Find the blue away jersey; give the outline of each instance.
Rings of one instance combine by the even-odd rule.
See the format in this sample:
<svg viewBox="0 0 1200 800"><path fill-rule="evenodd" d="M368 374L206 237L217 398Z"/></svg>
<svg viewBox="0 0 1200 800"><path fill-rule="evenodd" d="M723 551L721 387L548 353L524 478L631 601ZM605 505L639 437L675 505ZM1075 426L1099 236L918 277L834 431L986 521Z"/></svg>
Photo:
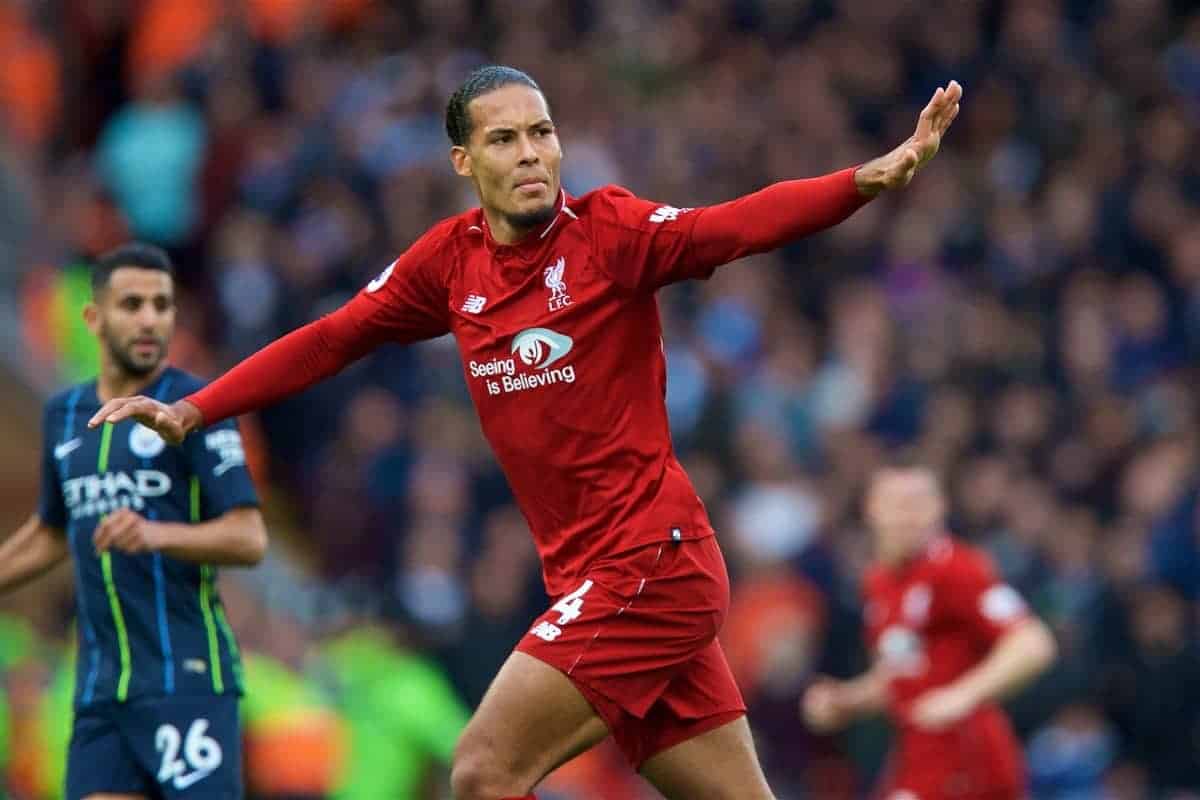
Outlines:
<svg viewBox="0 0 1200 800"><path fill-rule="evenodd" d="M119 508L130 508L148 519L183 523L209 521L235 508L259 504L246 467L241 438L233 419L193 433L178 447L168 446L155 432L131 420L89 431L85 423L100 407L95 380L72 388L50 399L44 409L40 519L63 533L69 545L75 571L78 639L75 702L77 707L150 695L241 693L241 661L215 585L217 569L151 552L134 556L114 551L99 556L93 545L93 533L102 516ZM141 393L167 403L200 389L201 380L170 366Z"/></svg>

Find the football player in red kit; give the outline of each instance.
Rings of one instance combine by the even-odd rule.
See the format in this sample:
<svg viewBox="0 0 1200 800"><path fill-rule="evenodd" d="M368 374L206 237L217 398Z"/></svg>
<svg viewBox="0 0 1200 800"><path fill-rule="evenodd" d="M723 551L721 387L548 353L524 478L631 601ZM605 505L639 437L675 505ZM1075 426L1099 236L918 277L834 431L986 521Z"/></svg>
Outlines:
<svg viewBox="0 0 1200 800"><path fill-rule="evenodd" d="M195 429L273 403L338 371L384 342L406 343L454 333L476 413L535 538L552 607L535 621L498 674L460 740L451 773L458 800L525 798L548 772L611 733L631 764L670 798L759 800L772 797L754 753L743 703L716 638L728 608L728 576L705 509L672 450L664 399L665 368L655 291L670 283L709 276L718 265L773 248L841 222L880 191L904 186L934 154L958 110L959 84L939 88L920 115L915 133L890 153L863 165L813 179L784 181L728 203L693 209L646 201L611 185L576 198L559 187L560 145L545 97L531 77L508 67L487 67L473 73L451 98L446 112L453 168L474 183L482 207L436 224L345 306L271 344L187 400L168 406L143 397L108 402L90 424L134 417L176 442Z"/></svg>
<svg viewBox="0 0 1200 800"><path fill-rule="evenodd" d="M866 638L875 657L874 667L850 681L818 680L806 692L801 707L809 726L819 731L834 731L857 717L886 710L894 723L896 740L881 796L886 800L1017 800L1025 796L1022 752L998 701L1046 669L1055 658L1056 645L1046 625L1030 614L1018 593L997 577L986 554L952 539L944 525L944 503L938 480L930 470L918 467L886 468L875 476L866 499L866 515L874 534L878 563L864 578Z"/></svg>

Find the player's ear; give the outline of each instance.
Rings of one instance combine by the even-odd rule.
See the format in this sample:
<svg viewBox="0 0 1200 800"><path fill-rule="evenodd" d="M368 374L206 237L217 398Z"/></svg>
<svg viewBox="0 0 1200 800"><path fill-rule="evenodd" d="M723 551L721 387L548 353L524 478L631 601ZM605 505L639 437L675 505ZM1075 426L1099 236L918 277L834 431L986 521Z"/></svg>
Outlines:
<svg viewBox="0 0 1200 800"><path fill-rule="evenodd" d="M467 150L464 146L456 145L451 148L450 157L455 172L462 177L473 177L472 162L471 157Z"/></svg>
<svg viewBox="0 0 1200 800"><path fill-rule="evenodd" d="M85 322L90 332L94 335L99 335L101 324L101 317L99 305L94 301L90 301L84 306L82 314Z"/></svg>

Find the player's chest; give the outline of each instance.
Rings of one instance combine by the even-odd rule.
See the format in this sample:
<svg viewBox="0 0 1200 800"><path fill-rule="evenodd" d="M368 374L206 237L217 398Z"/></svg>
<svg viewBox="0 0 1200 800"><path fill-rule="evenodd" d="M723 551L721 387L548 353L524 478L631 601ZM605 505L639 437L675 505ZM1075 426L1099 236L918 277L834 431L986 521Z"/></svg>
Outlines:
<svg viewBox="0 0 1200 800"><path fill-rule="evenodd" d="M869 642L877 657L889 665L895 674L915 676L925 671L928 641L935 636L938 626L938 612L937 599L932 582L924 580L915 580L876 587L869 598L864 611Z"/></svg>
<svg viewBox="0 0 1200 800"><path fill-rule="evenodd" d="M186 470L183 453L179 448L171 448L153 431L137 423L127 422L116 425L107 425L95 430L84 428L66 432L54 446L53 454L64 504L71 519L76 521L101 516L123 506L141 511L147 504L183 490L178 484Z"/></svg>
<svg viewBox="0 0 1200 800"><path fill-rule="evenodd" d="M497 396L560 384L575 383L582 362L596 360L607 329L611 334L625 302L592 263L586 249L548 250L543 258L527 261L501 260L484 253L467 261L449 287L453 328L470 388L479 396Z"/></svg>

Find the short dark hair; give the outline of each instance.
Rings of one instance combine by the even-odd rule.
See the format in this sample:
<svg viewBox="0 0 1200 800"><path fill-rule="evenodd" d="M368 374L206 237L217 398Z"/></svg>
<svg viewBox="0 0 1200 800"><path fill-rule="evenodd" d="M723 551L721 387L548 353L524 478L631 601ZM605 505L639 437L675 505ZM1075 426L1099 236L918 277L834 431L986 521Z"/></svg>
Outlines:
<svg viewBox="0 0 1200 800"><path fill-rule="evenodd" d="M122 267L131 267L161 271L174 278L175 272L174 267L169 255L161 248L150 244L138 242L130 242L117 247L101 255L94 264L91 273L91 287L94 296L107 287L113 272Z"/></svg>
<svg viewBox="0 0 1200 800"><path fill-rule="evenodd" d="M449 99L446 110L446 131L453 145L464 146L469 139L473 129L473 122L468 109L470 102L482 95L511 84L525 85L544 95L539 85L525 72L511 67L500 65L490 65L477 68L471 72Z"/></svg>

